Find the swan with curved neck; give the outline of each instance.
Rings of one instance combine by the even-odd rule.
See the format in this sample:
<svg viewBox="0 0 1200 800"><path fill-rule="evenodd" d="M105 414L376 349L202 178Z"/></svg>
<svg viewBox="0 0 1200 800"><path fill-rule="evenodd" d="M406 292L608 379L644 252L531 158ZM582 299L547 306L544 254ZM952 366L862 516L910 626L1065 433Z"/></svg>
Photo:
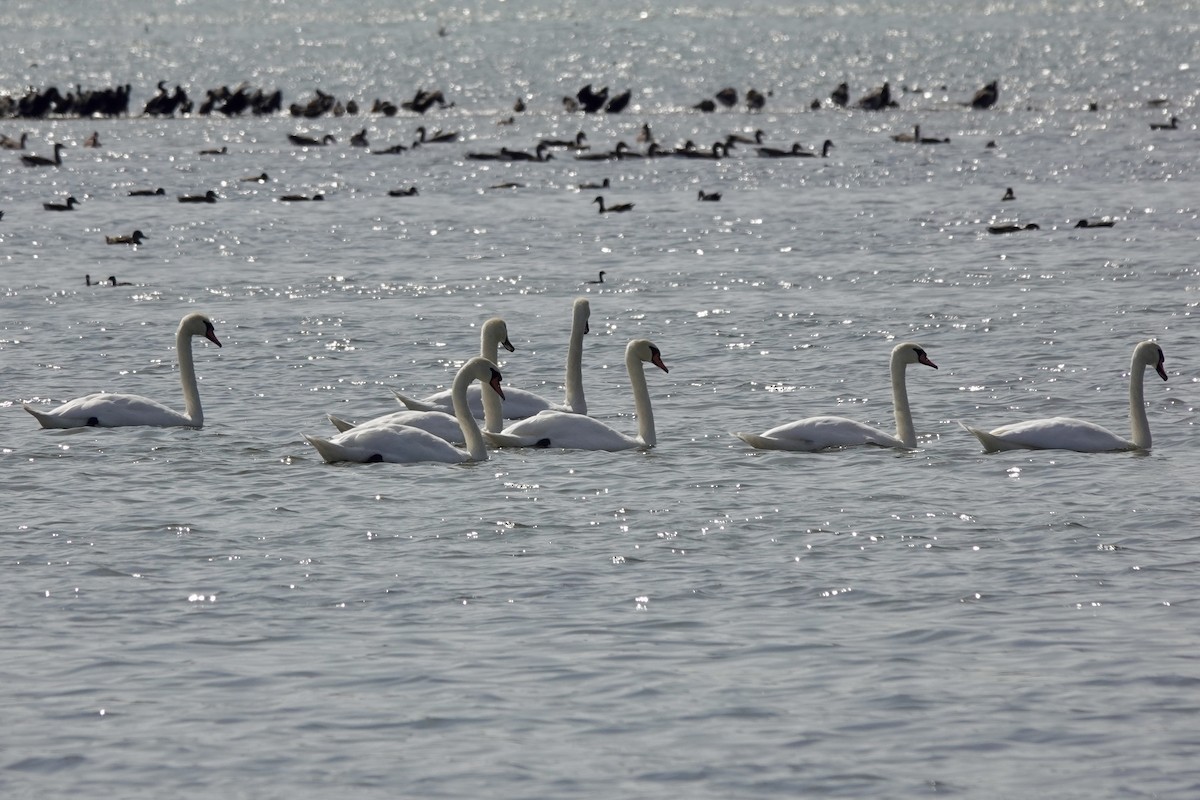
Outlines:
<svg viewBox="0 0 1200 800"><path fill-rule="evenodd" d="M915 449L917 444L906 387L906 369L909 364L918 363L937 369L937 365L929 359L923 348L915 343L907 342L894 346L890 360L890 370L895 420L897 428L895 436L863 423L839 416L818 416L787 423L768 430L761 434L739 433L733 434L757 449L787 450L812 452L826 449L870 445L893 448Z"/></svg>
<svg viewBox="0 0 1200 800"><path fill-rule="evenodd" d="M543 447L573 449L615 451L636 448L650 448L656 446L656 433L652 408L643 363L650 363L668 373L658 347L645 339L636 339L629 342L626 349L625 362L634 398L638 429L638 436L631 437L616 430L601 421L580 414L551 410L544 411L535 416L514 423L500 433L485 433L486 438L495 445L502 447Z"/></svg>
<svg viewBox="0 0 1200 800"><path fill-rule="evenodd" d="M589 332L590 302L585 298L578 298L573 303L572 325L566 361L565 392L565 403L557 404L533 392L510 387L506 389L502 412L502 419L522 419L533 416L545 410L555 410L586 414L587 409L582 377L582 353L584 338ZM439 392L420 401L397 392L397 399L409 409L421 411L446 410L449 404L448 392ZM472 391L468 393L468 399L473 413L488 419L477 387L472 387ZM506 328L503 342L508 350L513 348L507 341ZM496 354L495 344L490 344L492 357ZM484 346L485 330L481 337L481 353ZM499 428L489 426L487 430L497 432Z"/></svg>
<svg viewBox="0 0 1200 800"><path fill-rule="evenodd" d="M40 411L26 403L22 406L45 428L112 427L141 426L201 428L204 420L198 389L192 350L192 337L203 337L221 347L212 323L207 317L199 313L192 313L183 317L176 332L176 348L186 410L183 414L151 399L137 395L101 392L75 399L49 411Z"/></svg>
<svg viewBox="0 0 1200 800"><path fill-rule="evenodd" d="M502 398L501 375L495 364L479 356L465 363L456 374L452 389L455 412L467 450L460 450L444 439L421 429L394 423L359 426L328 439L304 435L326 462L389 463L412 463L427 462L458 463L487 460L488 454L482 433L468 406L466 394L468 386L478 380L486 383Z"/></svg>
<svg viewBox="0 0 1200 800"><path fill-rule="evenodd" d="M1168 378L1164 365L1165 359L1162 349L1156 342L1148 340L1138 344L1133 351L1129 380L1129 406L1132 440L1127 440L1102 426L1074 418L1060 417L1033 420L1007 425L988 431L974 428L960 422L965 429L977 437L987 452L1023 449L1060 449L1081 452L1100 452L1142 450L1151 450L1152 440L1144 400L1144 376L1146 368L1152 367L1164 381Z"/></svg>

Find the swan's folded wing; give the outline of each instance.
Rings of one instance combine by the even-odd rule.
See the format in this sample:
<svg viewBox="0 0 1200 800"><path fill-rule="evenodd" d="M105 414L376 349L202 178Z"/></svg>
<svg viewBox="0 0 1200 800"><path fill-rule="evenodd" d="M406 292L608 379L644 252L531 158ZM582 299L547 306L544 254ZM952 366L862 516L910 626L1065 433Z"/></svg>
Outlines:
<svg viewBox="0 0 1200 800"><path fill-rule="evenodd" d="M1138 449L1135 444L1099 425L1087 421L1063 417L1056 417L1026 421L998 427L989 432L960 424L979 439L986 452L1023 449L1057 449L1081 452L1107 452L1133 450Z"/></svg>

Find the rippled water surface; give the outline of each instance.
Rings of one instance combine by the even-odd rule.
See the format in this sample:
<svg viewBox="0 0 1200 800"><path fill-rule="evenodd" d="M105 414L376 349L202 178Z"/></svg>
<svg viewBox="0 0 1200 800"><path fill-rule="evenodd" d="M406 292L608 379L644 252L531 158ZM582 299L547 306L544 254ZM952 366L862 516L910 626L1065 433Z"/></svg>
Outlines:
<svg viewBox="0 0 1200 800"><path fill-rule="evenodd" d="M1196 424L1197 66L1200 19L1194 4L863 3L843 6L700 3L670 11L634 4L512 2L454 6L329 2L267 4L107 2L3 6L0 93L130 84L136 113L162 80L192 92L244 82L304 103L316 88L364 105L438 87L454 105L425 114L0 120L0 134L30 133L27 153L66 143L61 168L33 169L0 151L0 465L4 475L1 790L5 797L333 797L1194 797L1197 791ZM447 386L489 316L504 316L516 351L502 359L505 384L560 398L571 302L591 299L584 379L591 413L632 434L636 427L622 353L630 337L653 339L671 372L648 375L660 446L648 452L499 451L475 466L324 464L301 434L330 434L327 412L360 420L396 409L392 389L422 395ZM20 404L48 406L100 389L141 393L182 409L172 338L180 317L208 313L224 346L196 344L205 428L41 431ZM984 453L957 421L986 425L1065 414L1127 431L1129 353L1147 337L1163 345L1169 381L1147 375L1150 454ZM887 352L903 340L921 342L940 369L912 366L907 381L921 448L805 453L754 451L729 434L831 412L892 428ZM585 134L595 151L635 141L644 123L666 148L762 130L770 146L835 144L827 159L762 159L745 143L723 160L578 161L561 149L549 163L469 161L466 154ZM621 115L567 113L559 100L587 83L635 93ZM855 98L888 79L900 107L880 113L829 108L828 93L844 79ZM691 110L726 85L771 93L762 112ZM417 126L461 132L462 140L382 156L370 150L414 141ZM607 179L606 201L635 203L631 213L600 215L583 183ZM988 80L1000 79L1000 103L985 112L961 104ZM915 125L950 142L930 147L892 141ZM298 149L285 135L332 133L336 145ZM104 237L140 229L149 237L139 248L106 245ZM990 236L996 222L1038 223L1041 230ZM174 197L213 189L218 203L185 206ZM1116 219L1114 228L1075 229L1082 217ZM70 195L80 202L70 214L41 209ZM280 203L288 193L325 196L321 203ZM128 190L162 186L163 197L128 197ZM86 287L84 275L131 285ZM365 128L370 149L347 144Z"/></svg>

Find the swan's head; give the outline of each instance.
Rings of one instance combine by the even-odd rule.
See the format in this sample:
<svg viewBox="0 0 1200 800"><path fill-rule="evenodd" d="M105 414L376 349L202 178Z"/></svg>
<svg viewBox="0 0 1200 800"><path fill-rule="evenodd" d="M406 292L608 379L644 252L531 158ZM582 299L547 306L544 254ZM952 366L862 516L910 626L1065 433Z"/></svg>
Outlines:
<svg viewBox="0 0 1200 800"><path fill-rule="evenodd" d="M478 380L489 385L502 400L505 396L501 387L502 375L496 365L484 357L475 357L466 362L460 370L460 374L466 374L472 380Z"/></svg>
<svg viewBox="0 0 1200 800"><path fill-rule="evenodd" d="M648 340L642 339L636 339L631 341L627 346L627 356L631 355L643 362L648 362L653 364L665 372L669 372L667 366L663 363L660 350L657 346Z"/></svg>
<svg viewBox="0 0 1200 800"><path fill-rule="evenodd" d="M501 318L496 317L490 319L485 322L481 331L481 336L485 342L493 342L511 352L515 351L515 348L510 341L508 337L506 322Z"/></svg>
<svg viewBox="0 0 1200 800"><path fill-rule="evenodd" d="M920 363L938 370L938 366L930 360L925 351L920 345L910 342L905 342L897 345L893 348L893 359L899 359L902 364Z"/></svg>
<svg viewBox="0 0 1200 800"><path fill-rule="evenodd" d="M193 313L187 315L182 319L178 329L178 333L190 336L202 336L222 348L222 345L215 333L214 325L207 317L199 313Z"/></svg>
<svg viewBox="0 0 1200 800"><path fill-rule="evenodd" d="M1152 366L1160 377L1165 381L1168 377L1165 368L1165 357L1161 347L1154 341L1148 340L1140 343L1135 349L1133 357L1133 369L1137 369Z"/></svg>
<svg viewBox="0 0 1200 800"><path fill-rule="evenodd" d="M590 333L589 319L590 317L590 303L588 299L584 298L577 298L574 302L573 307L574 321L578 323L582 323L584 334ZM600 274L602 282L605 273L601 270Z"/></svg>

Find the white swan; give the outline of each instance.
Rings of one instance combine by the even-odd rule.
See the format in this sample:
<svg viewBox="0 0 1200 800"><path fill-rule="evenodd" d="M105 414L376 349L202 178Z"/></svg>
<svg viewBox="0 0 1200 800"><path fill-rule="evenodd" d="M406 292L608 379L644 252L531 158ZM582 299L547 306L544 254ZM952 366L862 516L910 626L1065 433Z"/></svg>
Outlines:
<svg viewBox="0 0 1200 800"><path fill-rule="evenodd" d="M1133 351L1129 380L1129 406L1132 436L1132 442L1101 426L1081 420L1065 417L1045 418L1007 425L988 431L977 429L960 422L965 429L977 437L987 452L1022 449L1058 449L1087 452L1150 450L1152 442L1144 401L1144 372L1147 367L1152 367L1164 381L1168 378L1164 367L1165 359L1162 349L1156 342L1147 340L1138 344Z"/></svg>
<svg viewBox="0 0 1200 800"><path fill-rule="evenodd" d="M405 409L366 420L360 423L353 423L333 414L326 414L329 421L341 433L357 427L377 425L403 425L424 430L455 445L461 445L465 443L461 426L454 415L443 411L421 411ZM501 397L489 386L487 392L481 396L484 407L484 430L498 432L503 428L502 405ZM472 383L468 390L468 398L471 389L477 385ZM398 400L402 395L394 392Z"/></svg>
<svg viewBox="0 0 1200 800"><path fill-rule="evenodd" d="M914 343L906 342L895 346L891 353L890 368L894 410L897 431L895 436L865 424L840 416L820 416L803 419L775 427L761 434L741 433L733 434L757 449L808 451L868 445L895 448L914 449L917 445L906 388L906 369L909 364L918 363L937 369L937 365L930 360L922 347Z"/></svg>
<svg viewBox="0 0 1200 800"><path fill-rule="evenodd" d="M328 439L304 435L326 462L391 463L407 463L428 462L457 463L488 460L488 452L477 422L469 411L466 395L468 386L476 380L486 382L502 399L501 374L493 363L480 356L467 361L456 375L452 388L455 413L468 449L464 451L453 446L447 441L424 430L394 423L384 423L356 427Z"/></svg>
<svg viewBox="0 0 1200 800"><path fill-rule="evenodd" d="M503 407L503 419L523 419L548 409L587 414L582 378L582 353L584 337L589 331L590 303L585 297L574 300L571 332L567 355L566 369L565 404L556 404L536 393L511 387L506 389ZM397 393L397 399L410 409L421 411L447 411L450 405L450 393L444 391L419 400ZM486 417L478 387L473 386L467 397L473 414ZM484 351L483 335L481 333L481 355L488 358L488 353ZM504 343L509 350L513 350L505 331ZM492 344L491 359L495 359L496 349ZM496 431L491 426L488 431Z"/></svg>
<svg viewBox="0 0 1200 800"><path fill-rule="evenodd" d="M573 449L615 451L636 448L648 448L656 446L656 434L652 409L643 366L644 362L651 363L668 373L657 346L647 340L636 339L629 342L626 349L625 361L634 397L638 428L638 437L630 437L591 417L564 411L546 410L534 416L514 423L500 433L485 433L486 438L498 447L545 447Z"/></svg>
<svg viewBox="0 0 1200 800"><path fill-rule="evenodd" d="M176 332L176 348L186 408L185 413L180 413L154 400L136 395L102 392L75 399L49 411L39 411L26 403L22 406L45 428L150 426L167 427L181 426L199 428L203 426L203 415L194 367L191 338L201 336L221 347L211 320L199 313L192 313L183 317Z"/></svg>

